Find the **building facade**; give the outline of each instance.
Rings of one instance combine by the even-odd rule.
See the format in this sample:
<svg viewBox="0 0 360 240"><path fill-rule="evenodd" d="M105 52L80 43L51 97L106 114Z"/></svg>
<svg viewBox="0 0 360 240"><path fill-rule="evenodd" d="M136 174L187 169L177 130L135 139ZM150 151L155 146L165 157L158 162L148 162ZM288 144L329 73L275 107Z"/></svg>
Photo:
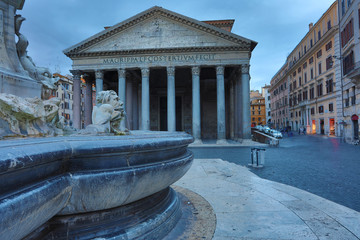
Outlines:
<svg viewBox="0 0 360 240"><path fill-rule="evenodd" d="M359 139L359 127L360 105L360 33L360 0L338 0L340 21L339 26L340 30L339 32L341 41L340 42L340 53L336 58L342 68L341 75L342 100L341 103L342 111L339 113L341 121L340 127L342 128L342 135L348 143Z"/></svg>
<svg viewBox="0 0 360 240"><path fill-rule="evenodd" d="M59 77L60 79L58 83L58 88L52 92L52 97L56 97L60 99L59 112L58 110L59 117L63 116L65 119L67 124L71 125L72 124L72 120L73 96L73 85L72 76L66 76L56 73L55 72L54 77Z"/></svg>
<svg viewBox="0 0 360 240"><path fill-rule="evenodd" d="M289 77L287 73L288 72L287 68L288 66L287 61L281 68L274 76L271 80L270 89L269 89L271 96L270 95L271 101L271 108L272 126L270 127L277 129L281 129L289 126L289 107L288 103L289 95L289 88L288 90L289 82Z"/></svg>
<svg viewBox="0 0 360 240"><path fill-rule="evenodd" d="M74 126L80 128L79 94L80 76L84 74L88 75L86 85L96 84L96 92L109 89L115 90L124 103L127 116L127 125L128 129L183 131L193 134L196 140L207 138L222 140L229 138L234 139L251 138L250 121L250 82L249 67L251 53L257 43L253 41L234 34L230 32L233 21L211 21L201 22L159 7L153 7L133 17L111 27L65 50L64 53L73 60L74 90ZM91 118L91 100L85 100L85 119ZM86 96L91 97L90 91Z"/></svg>
<svg viewBox="0 0 360 240"><path fill-rule="evenodd" d="M289 87L289 123L292 129L296 131L301 127L306 127L307 134L320 134L340 136L339 119L339 103L341 106L341 79L340 75L341 67L339 63L334 60L334 56L338 56L340 52L339 42L338 9L337 2L334 2L315 24L309 24L309 31L287 58L287 76Z"/></svg>
<svg viewBox="0 0 360 240"><path fill-rule="evenodd" d="M270 90L271 86L270 85L266 85L261 89L262 93L261 94L263 98L264 96L265 102L265 109L266 121L266 125L270 126L270 127L272 126L271 115L271 97Z"/></svg>
<svg viewBox="0 0 360 240"><path fill-rule="evenodd" d="M251 123L251 127L254 127L258 125L266 125L266 113L265 98L258 92L260 91L251 91L250 94L250 103Z"/></svg>

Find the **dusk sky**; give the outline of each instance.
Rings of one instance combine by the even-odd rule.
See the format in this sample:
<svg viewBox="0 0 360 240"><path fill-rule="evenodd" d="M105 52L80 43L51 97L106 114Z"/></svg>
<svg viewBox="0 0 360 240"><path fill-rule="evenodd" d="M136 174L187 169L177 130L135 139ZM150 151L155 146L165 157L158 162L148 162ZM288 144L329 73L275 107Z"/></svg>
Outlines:
<svg viewBox="0 0 360 240"><path fill-rule="evenodd" d="M259 89L266 84L270 84L270 80L284 63L287 56L295 47L308 31L309 22L316 22L334 1L330 0L211 0L184 0L180 1L166 0L158 0L154 1L142 0L125 1L121 0L26 0L23 10L16 12L27 19L22 25L21 32L29 39L28 55L32 57L37 66L49 67L51 71L68 75L71 68L71 60L63 54L63 50L103 30L105 26L112 26L156 5L178 13L201 21L206 20L235 19L233 33L258 42L257 46L253 52L250 64L251 84L251 89Z"/></svg>

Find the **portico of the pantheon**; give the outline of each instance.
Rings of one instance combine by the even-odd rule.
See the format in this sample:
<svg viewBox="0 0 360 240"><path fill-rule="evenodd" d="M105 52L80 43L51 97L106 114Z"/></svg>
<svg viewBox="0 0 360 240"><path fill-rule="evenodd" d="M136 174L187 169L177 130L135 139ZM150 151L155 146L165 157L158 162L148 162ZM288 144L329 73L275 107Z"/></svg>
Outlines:
<svg viewBox="0 0 360 240"><path fill-rule="evenodd" d="M105 30L63 51L73 62L72 72L73 76L73 126L79 129L81 125L81 97L80 84L82 75L86 82L85 107L85 125L91 124L92 104L92 84L95 83L97 93L103 90L115 90L124 104L127 115L126 125L128 129L182 131L192 134L196 140L205 139L217 139L221 141L228 139L242 140L251 138L250 117L250 85L249 64L252 51L258 43L230 32L235 20L199 21L162 8L155 6Z"/></svg>

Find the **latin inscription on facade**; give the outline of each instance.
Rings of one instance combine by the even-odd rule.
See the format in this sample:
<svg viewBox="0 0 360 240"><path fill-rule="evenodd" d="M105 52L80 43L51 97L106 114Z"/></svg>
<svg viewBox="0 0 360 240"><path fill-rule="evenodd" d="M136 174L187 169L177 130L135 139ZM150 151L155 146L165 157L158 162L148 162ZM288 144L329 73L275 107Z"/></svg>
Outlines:
<svg viewBox="0 0 360 240"><path fill-rule="evenodd" d="M9 65L9 61L7 53L5 44L5 40L4 35L5 37L4 30L4 17L3 10L0 9L0 67L3 68L7 69L11 69L11 67Z"/></svg>
<svg viewBox="0 0 360 240"><path fill-rule="evenodd" d="M145 56L127 57L111 58L103 59L103 64L124 64L145 63L176 62L188 62L192 63L193 62L210 61L215 60L215 55L217 54L192 54L190 55L163 55Z"/></svg>

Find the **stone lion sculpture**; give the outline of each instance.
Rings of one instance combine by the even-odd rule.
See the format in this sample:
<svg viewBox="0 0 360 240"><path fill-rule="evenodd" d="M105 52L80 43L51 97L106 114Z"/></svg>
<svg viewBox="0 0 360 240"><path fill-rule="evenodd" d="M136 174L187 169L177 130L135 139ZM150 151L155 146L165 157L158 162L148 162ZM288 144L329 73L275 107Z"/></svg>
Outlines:
<svg viewBox="0 0 360 240"><path fill-rule="evenodd" d="M88 126L85 130L81 132L82 134L101 133L113 133L117 135L124 135L129 132L126 128L122 129L122 125L121 122L125 120L125 113L123 105L123 102L120 101L115 91L110 90L108 91L103 91L99 92L96 98L97 106L93 107L92 120L92 124Z"/></svg>

